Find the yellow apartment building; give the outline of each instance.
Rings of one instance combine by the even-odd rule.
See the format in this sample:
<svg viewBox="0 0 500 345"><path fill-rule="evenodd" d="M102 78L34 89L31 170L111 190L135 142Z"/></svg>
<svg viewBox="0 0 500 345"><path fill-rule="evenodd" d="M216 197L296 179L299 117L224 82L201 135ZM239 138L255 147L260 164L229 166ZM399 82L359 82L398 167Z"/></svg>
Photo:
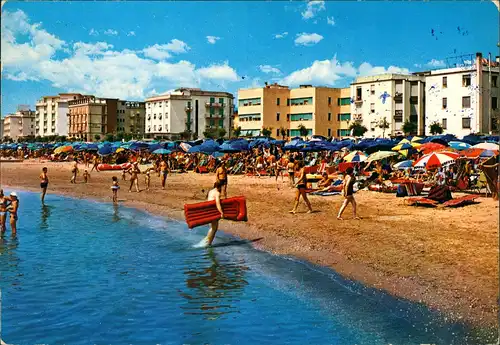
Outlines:
<svg viewBox="0 0 500 345"><path fill-rule="evenodd" d="M340 95L337 100L337 106L339 107L337 115L337 120L339 124L337 131L336 136L341 138L343 137L350 136L350 132L349 127L356 119L351 115L351 91L350 87L340 89Z"/></svg>
<svg viewBox="0 0 500 345"><path fill-rule="evenodd" d="M281 138L280 129L284 128L288 137L300 136L299 128L302 124L308 131L308 137L313 135L332 136L349 135L348 131L340 129L347 129L350 118L350 88L343 89L323 87L314 87L310 85L302 85L298 88L290 89L286 86L275 84L260 88L238 90L238 114L233 122L235 127L241 126L241 136L255 136L260 135L263 128L271 128L273 137Z"/></svg>

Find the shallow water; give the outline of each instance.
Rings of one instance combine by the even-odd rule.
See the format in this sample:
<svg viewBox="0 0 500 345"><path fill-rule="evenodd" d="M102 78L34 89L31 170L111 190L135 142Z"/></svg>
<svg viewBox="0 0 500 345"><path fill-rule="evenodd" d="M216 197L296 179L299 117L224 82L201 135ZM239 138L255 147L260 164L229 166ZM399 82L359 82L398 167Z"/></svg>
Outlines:
<svg viewBox="0 0 500 345"><path fill-rule="evenodd" d="M357 283L345 280L332 271L289 258L285 258L252 249L251 244L220 233L211 249L194 248L208 230L203 227L190 231L183 223L156 217L134 209L50 195L42 208L37 194L22 192L20 196L20 220L17 240L6 236L0 243L0 287L2 291L2 339L11 344L201 344L307 344L482 344L493 341L493 331L473 332L460 324L448 323L440 316L419 305L399 300L373 289L368 289Z"/></svg>

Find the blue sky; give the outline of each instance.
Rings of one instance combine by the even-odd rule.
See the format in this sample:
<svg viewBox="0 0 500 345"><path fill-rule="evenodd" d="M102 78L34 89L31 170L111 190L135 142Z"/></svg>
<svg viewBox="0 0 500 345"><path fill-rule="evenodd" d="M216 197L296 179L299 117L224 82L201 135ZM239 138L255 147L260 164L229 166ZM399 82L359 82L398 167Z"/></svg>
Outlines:
<svg viewBox="0 0 500 345"><path fill-rule="evenodd" d="M18 104L34 105L40 96L72 91L82 92L98 96L137 100L184 86L226 91L236 94L238 89L263 85L265 81L282 83L292 86L304 83L345 88L356 76L378 74L386 72L404 73L444 66L444 58L455 55L480 53L498 55L498 10L492 2L325 2L321 1L275 2L145 2L82 2L7 2L2 9L2 115L15 111Z"/></svg>

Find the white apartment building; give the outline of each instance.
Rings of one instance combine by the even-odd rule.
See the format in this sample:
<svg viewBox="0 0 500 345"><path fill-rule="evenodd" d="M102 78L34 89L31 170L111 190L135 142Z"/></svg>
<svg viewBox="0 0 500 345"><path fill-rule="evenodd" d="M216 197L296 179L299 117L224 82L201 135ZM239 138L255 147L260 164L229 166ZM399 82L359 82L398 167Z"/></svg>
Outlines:
<svg viewBox="0 0 500 345"><path fill-rule="evenodd" d="M361 122L368 130L363 136L373 138L394 135L399 135L404 134L402 129L403 125L406 121L414 122L417 126L417 135L423 135L425 127L425 104L424 100L425 88L425 78L417 75L383 74L384 75L370 76L357 78L351 85L351 120ZM385 118L389 124L389 128L385 129L380 128L378 124Z"/></svg>
<svg viewBox="0 0 500 345"><path fill-rule="evenodd" d="M68 101L83 98L83 95L76 93L61 93L57 96L45 96L38 100L36 104L35 121L36 133L35 135L44 137L45 136L51 136L56 135L63 136L67 136L69 127L68 120Z"/></svg>
<svg viewBox="0 0 500 345"><path fill-rule="evenodd" d="M437 122L444 128L444 134L453 134L460 137L474 133L493 134L498 132L499 110L498 106L499 90L499 75L500 65L498 61L491 61L483 58L481 53L477 53L475 61L470 61L468 65L417 73L418 75L425 76L426 82L426 125L425 134L430 135L430 127L432 123Z"/></svg>
<svg viewBox="0 0 500 345"><path fill-rule="evenodd" d="M19 110L14 114L10 114L6 116L3 120L3 137L8 137L16 141L20 138L28 136L35 136L35 112L28 109L23 110Z"/></svg>
<svg viewBox="0 0 500 345"><path fill-rule="evenodd" d="M200 89L192 88L180 88L169 94L157 96L146 99L145 136L149 138L161 137L162 138L176 138L180 137L182 133L190 133L191 137L202 138L205 131L216 131L220 128L224 128L229 135L231 118L233 110L233 94L222 92L204 91Z"/></svg>

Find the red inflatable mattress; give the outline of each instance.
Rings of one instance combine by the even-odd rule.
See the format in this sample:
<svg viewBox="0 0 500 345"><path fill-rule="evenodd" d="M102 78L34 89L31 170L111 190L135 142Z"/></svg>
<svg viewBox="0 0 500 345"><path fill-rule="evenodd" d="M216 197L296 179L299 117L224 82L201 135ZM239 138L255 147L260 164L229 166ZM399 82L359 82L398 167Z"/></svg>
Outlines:
<svg viewBox="0 0 500 345"><path fill-rule="evenodd" d="M114 170L119 170L128 169L133 165L130 163L125 163L117 165L105 164L100 164L97 166L97 170L99 171Z"/></svg>
<svg viewBox="0 0 500 345"><path fill-rule="evenodd" d="M184 211L187 225L190 229L199 226L208 224L221 218L221 214L217 209L215 201L208 201L194 204L184 204ZM225 219L236 221L247 221L246 199L242 196L238 196L221 200L221 205L224 212Z"/></svg>

